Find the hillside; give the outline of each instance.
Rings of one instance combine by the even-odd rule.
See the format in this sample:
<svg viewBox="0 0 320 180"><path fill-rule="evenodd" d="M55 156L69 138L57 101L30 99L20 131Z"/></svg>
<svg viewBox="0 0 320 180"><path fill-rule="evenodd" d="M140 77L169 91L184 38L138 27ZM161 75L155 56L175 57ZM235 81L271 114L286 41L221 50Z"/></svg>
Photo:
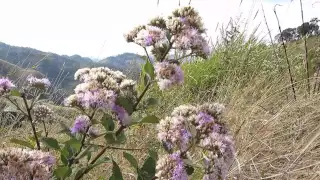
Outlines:
<svg viewBox="0 0 320 180"><path fill-rule="evenodd" d="M10 63L19 67L23 69L28 68L32 68L42 73L46 76L52 81L58 79L61 83L62 88L69 89L69 90L74 87L75 83L73 76L75 72L80 68L86 67L105 66L116 70L120 70L129 75L131 77L136 79L139 74L140 64L142 61L138 54L126 53L116 56L108 57L100 61L96 62L89 58L78 55L69 56L65 55L60 55L48 52L43 52L32 48L24 47L13 46L0 42L0 59Z"/></svg>
<svg viewBox="0 0 320 180"><path fill-rule="evenodd" d="M27 76L31 74L32 75L41 78L39 77L44 77L44 74L41 73L33 69L24 69L18 66L8 62L0 59L0 76L5 76L9 78L14 80L15 81L20 80L24 80Z"/></svg>

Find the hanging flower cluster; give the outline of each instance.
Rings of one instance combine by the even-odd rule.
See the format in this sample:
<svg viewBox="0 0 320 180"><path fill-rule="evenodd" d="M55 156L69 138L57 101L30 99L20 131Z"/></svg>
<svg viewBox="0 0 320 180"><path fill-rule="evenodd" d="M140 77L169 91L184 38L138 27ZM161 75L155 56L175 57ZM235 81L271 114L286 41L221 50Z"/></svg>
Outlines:
<svg viewBox="0 0 320 180"><path fill-rule="evenodd" d="M205 30L203 27L202 21L197 11L196 11L191 7L184 7L174 11L167 19L161 17L157 17L153 19L146 25L136 27L131 31L124 35L127 42L133 42L145 48L148 47L152 47L151 52L156 61L155 68L156 79L161 90L168 89L176 85L180 85L183 83L184 75L176 60L171 60L168 55L172 49L182 51L189 56L197 56L207 59L210 53L210 49L207 41L204 37Z"/></svg>
<svg viewBox="0 0 320 180"><path fill-rule="evenodd" d="M55 157L49 153L36 150L29 150L17 148L10 148L6 149L0 149L0 179L13 179L17 180L34 179L38 179L49 180L52 176L52 168L56 161Z"/></svg>
<svg viewBox="0 0 320 180"><path fill-rule="evenodd" d="M183 105L178 107L173 110L172 114L164 119L162 119L158 125L158 138L164 145L168 152L175 152L172 154L179 152L182 158L184 158L186 153L193 147L196 146L201 148L207 151L208 157L205 158L205 172L206 174L203 179L225 179L228 172L228 168L232 165L234 159L235 153L234 141L223 123L219 120L219 116L224 109L223 105L217 103L211 104L205 104L196 106L188 105ZM171 178L164 177L163 172L168 172L169 170L165 169L164 162L172 161L169 156L165 156L159 160L157 168L158 174L160 179L175 179L172 173L167 173ZM181 178L186 175L180 174ZM181 180L187 179L188 178L183 178ZM184 173L184 171L180 171L179 172Z"/></svg>

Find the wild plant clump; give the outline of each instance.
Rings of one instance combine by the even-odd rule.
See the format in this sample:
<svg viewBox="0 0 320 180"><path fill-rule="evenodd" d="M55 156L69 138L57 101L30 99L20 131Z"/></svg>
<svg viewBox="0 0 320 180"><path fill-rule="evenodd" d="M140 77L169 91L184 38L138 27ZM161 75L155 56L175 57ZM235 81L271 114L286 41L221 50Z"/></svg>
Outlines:
<svg viewBox="0 0 320 180"><path fill-rule="evenodd" d="M196 105L182 105L174 109L171 115L161 120L153 113L145 111L159 102L153 98L145 98L146 93L156 83L161 90L168 90L174 87L178 88L184 83L184 74L180 64L182 59L192 56L206 58L210 55L210 49L203 35L205 31L199 15L192 7L185 7L175 11L168 18L156 17L148 24L139 26L124 36L128 42L133 42L142 47L146 52L145 63L142 68L141 80L137 82L126 77L122 72L113 70L106 67L87 68L79 69L75 74L75 79L81 82L74 88L74 93L65 99L64 106L77 108L80 112L73 122L71 127L61 123L63 142L51 137L47 130L48 119L53 119L55 113L46 104L41 102L41 98L51 86L50 81L45 78L41 79L31 76L27 78L27 85L18 90L14 84L7 78L0 79L0 95L6 99L27 118L32 128L33 135L26 140L16 139L11 139L12 142L38 151L20 150L11 150L9 156L7 151L1 154L17 160L3 160L1 168L11 168L15 171L18 167L23 169L21 173L40 167L39 173L31 175L29 179L46 179L50 177L57 179L81 179L94 168L102 164L109 163L113 165L111 179L123 180L121 169L112 157L105 155L106 150L113 149L125 151L123 155L135 170L137 179L187 180L193 173L195 164L199 168L198 162L202 162L203 180L216 179L226 179L229 169L233 162L235 154L234 142L226 127L219 119L224 107L219 103ZM131 149L122 148L126 141L126 131L129 127L146 123L151 124L157 124L158 138L167 153L158 159L157 150L150 148L148 156L141 167L135 157L128 153ZM196 162L189 155L195 152L195 149L201 149L202 159ZM0 177L7 177L19 179L20 175L0 171ZM53 150L60 159L56 162L44 155ZM34 160L31 167L28 163L21 165L7 162L25 161L24 160ZM183 53L180 57L170 58L169 54L173 50ZM42 172L42 167L49 162L53 170ZM38 122L42 122L44 134L39 130ZM28 95L29 90L34 89L34 94ZM96 142L97 138L102 139L104 143ZM149 56L149 50L153 56Z"/></svg>
<svg viewBox="0 0 320 180"><path fill-rule="evenodd" d="M10 148L6 149L0 149L0 179L13 179L17 180L34 179L38 179L49 180L52 175L52 168L56 161L55 157L49 153L36 150L29 150L17 148Z"/></svg>

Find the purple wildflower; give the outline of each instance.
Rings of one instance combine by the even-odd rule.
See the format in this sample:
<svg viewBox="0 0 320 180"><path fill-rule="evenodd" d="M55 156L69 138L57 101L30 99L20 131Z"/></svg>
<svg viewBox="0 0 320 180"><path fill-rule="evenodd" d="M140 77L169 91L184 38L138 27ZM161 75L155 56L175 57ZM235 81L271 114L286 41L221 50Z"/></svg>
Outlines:
<svg viewBox="0 0 320 180"><path fill-rule="evenodd" d="M4 95L3 94L8 92L13 88L16 86L7 78L0 78L0 95Z"/></svg>
<svg viewBox="0 0 320 180"><path fill-rule="evenodd" d="M117 115L117 119L118 119L121 125L125 126L129 125L131 121L131 117L130 116L124 108L120 106L116 105L114 105L112 109L116 114Z"/></svg>
<svg viewBox="0 0 320 180"><path fill-rule="evenodd" d="M173 180L187 180L188 178L188 176L185 168L184 163L180 156L180 153L178 152L168 155L166 155L162 157L158 160L156 168L157 172L156 175L159 180L164 180L168 179Z"/></svg>
<svg viewBox="0 0 320 180"><path fill-rule="evenodd" d="M151 46L153 41L152 36L151 37L150 35L146 37L145 42L147 46Z"/></svg>
<svg viewBox="0 0 320 180"><path fill-rule="evenodd" d="M184 81L184 74L181 68L181 67L176 64L174 64L166 62L162 62L160 63L156 63L155 68L155 70L157 77L159 88L162 90L167 89L175 85L179 85L183 83Z"/></svg>
<svg viewBox="0 0 320 180"><path fill-rule="evenodd" d="M177 117L167 117L163 120L161 120L157 127L159 132L158 135L158 139L164 143L165 144L171 146L167 146L167 148L172 149L175 147L182 151L186 151L190 143L191 137L192 139L192 135L188 129L187 128L185 123L185 119L181 116Z"/></svg>
<svg viewBox="0 0 320 180"><path fill-rule="evenodd" d="M70 129L72 134L79 133L84 133L88 127L90 123L89 117L84 115L80 115L82 116L78 116L75 121L74 126Z"/></svg>
<svg viewBox="0 0 320 180"><path fill-rule="evenodd" d="M197 124L196 129L202 133L206 133L206 132L211 130L213 128L214 124L214 117L213 117L210 115L206 113L202 112L200 112L197 116L195 120L196 124Z"/></svg>
<svg viewBox="0 0 320 180"><path fill-rule="evenodd" d="M116 94L111 90L101 89L97 89L95 90L87 91L83 93L78 93L78 100L79 100L81 105L86 108L100 108L107 109L112 108L116 99Z"/></svg>
<svg viewBox="0 0 320 180"><path fill-rule="evenodd" d="M188 178L188 176L186 170L184 166L184 163L180 156L180 153L174 153L170 155L173 160L175 160L176 164L175 168L173 170L172 176L172 180L187 180Z"/></svg>
<svg viewBox="0 0 320 180"><path fill-rule="evenodd" d="M46 78L37 78L33 76L29 76L27 79L28 82L30 87L34 87L40 89L46 89L50 87L51 85L50 81Z"/></svg>
<svg viewBox="0 0 320 180"><path fill-rule="evenodd" d="M157 43L164 43L168 41L166 35L166 34L163 30L158 27L152 26L147 26L146 29L142 29L137 33L137 37L134 40L136 43L144 47L145 47L149 46L154 45Z"/></svg>

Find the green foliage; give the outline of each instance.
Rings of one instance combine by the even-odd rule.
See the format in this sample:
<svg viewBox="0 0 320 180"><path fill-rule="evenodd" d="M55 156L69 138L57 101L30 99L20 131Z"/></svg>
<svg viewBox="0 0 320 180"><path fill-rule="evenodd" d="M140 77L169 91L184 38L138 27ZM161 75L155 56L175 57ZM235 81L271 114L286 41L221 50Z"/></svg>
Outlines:
<svg viewBox="0 0 320 180"><path fill-rule="evenodd" d="M112 175L109 180L123 180L122 172L121 171L118 165L115 161L112 161L113 165L112 171Z"/></svg>
<svg viewBox="0 0 320 180"><path fill-rule="evenodd" d="M57 140L53 138L43 138L42 140L44 144L48 145L47 146L56 150L60 150L60 148L59 144Z"/></svg>
<svg viewBox="0 0 320 180"><path fill-rule="evenodd" d="M26 147L33 149L34 147L34 145L27 141L17 139L13 138L9 140L11 141L10 142L20 145Z"/></svg>

